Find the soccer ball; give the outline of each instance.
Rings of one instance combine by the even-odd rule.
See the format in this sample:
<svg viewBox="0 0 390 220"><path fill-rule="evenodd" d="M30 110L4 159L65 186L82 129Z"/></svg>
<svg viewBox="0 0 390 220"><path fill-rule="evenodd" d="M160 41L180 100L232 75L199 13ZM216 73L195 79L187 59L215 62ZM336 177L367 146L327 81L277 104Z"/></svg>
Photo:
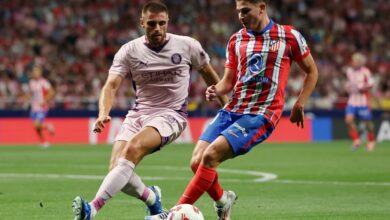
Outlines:
<svg viewBox="0 0 390 220"><path fill-rule="evenodd" d="M192 205L188 204L182 204L180 205L174 206L174 207L170 209L170 212L168 216L168 220L204 220L204 218L200 210L196 207Z"/></svg>

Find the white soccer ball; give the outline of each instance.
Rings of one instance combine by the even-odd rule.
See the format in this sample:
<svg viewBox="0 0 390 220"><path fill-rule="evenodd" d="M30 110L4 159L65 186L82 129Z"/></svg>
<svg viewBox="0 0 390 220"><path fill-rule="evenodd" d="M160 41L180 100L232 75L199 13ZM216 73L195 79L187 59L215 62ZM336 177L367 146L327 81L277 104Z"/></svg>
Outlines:
<svg viewBox="0 0 390 220"><path fill-rule="evenodd" d="M192 205L188 204L182 204L180 205L174 206L174 207L170 209L170 212L168 216L168 220L204 220L203 214L201 212L198 208Z"/></svg>

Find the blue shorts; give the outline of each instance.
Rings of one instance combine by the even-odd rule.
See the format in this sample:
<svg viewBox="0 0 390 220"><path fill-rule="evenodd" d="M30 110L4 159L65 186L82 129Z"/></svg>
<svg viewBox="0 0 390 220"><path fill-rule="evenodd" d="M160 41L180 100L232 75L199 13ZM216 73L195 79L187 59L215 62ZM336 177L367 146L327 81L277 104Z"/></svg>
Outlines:
<svg viewBox="0 0 390 220"><path fill-rule="evenodd" d="M233 151L235 156L246 154L248 152L256 145L264 141L270 136L274 129L273 125L262 115L250 114L242 114L230 112L222 109L218 113L215 117L210 123L205 131L204 131L199 139L210 143L214 141L219 135L223 135L228 141Z"/></svg>
<svg viewBox="0 0 390 220"><path fill-rule="evenodd" d="M30 113L30 117L31 117L33 121L40 121L40 122L44 121L47 115L47 112L43 111L34 111Z"/></svg>
<svg viewBox="0 0 390 220"><path fill-rule="evenodd" d="M350 115L357 116L362 120L372 120L373 116L372 115L372 111L367 106L363 107L357 107L349 105L348 104L345 111L346 115Z"/></svg>

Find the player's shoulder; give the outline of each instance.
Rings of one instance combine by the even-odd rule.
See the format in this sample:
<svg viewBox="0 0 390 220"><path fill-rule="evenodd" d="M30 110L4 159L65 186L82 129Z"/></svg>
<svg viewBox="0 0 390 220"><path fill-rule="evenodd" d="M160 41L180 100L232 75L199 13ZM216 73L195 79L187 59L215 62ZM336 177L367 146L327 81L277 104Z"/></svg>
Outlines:
<svg viewBox="0 0 390 220"><path fill-rule="evenodd" d="M369 68L367 66L363 66L361 67L363 71L363 72L370 73L371 72Z"/></svg>
<svg viewBox="0 0 390 220"><path fill-rule="evenodd" d="M237 38L242 38L245 33L246 35L246 32L244 28L242 28L240 29L231 35L229 39L229 42L233 42L236 41Z"/></svg>
<svg viewBox="0 0 390 220"><path fill-rule="evenodd" d="M137 45L143 44L144 42L145 35L144 37L144 35L129 41L121 46L121 49L125 49L126 51L130 50L133 50L136 46Z"/></svg>
<svg viewBox="0 0 390 220"><path fill-rule="evenodd" d="M300 31L294 26L290 24L276 24L277 26L283 30L284 30L285 34L288 35L301 35Z"/></svg>
<svg viewBox="0 0 390 220"><path fill-rule="evenodd" d="M179 42L177 43L191 44L195 43L199 43L199 41L194 38L190 37L191 36L180 35L169 33L167 33L167 37L168 36L170 40L174 41L175 43Z"/></svg>

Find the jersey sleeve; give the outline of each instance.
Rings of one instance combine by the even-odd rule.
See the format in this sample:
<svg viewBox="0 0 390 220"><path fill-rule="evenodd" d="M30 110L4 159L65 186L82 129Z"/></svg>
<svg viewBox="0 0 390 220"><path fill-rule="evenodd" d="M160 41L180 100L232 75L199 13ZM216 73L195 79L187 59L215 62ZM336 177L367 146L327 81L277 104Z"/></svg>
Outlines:
<svg viewBox="0 0 390 220"><path fill-rule="evenodd" d="M364 72L365 74L364 87L368 88L372 88L370 87L374 86L374 79L372 75L370 70L367 68L366 67Z"/></svg>
<svg viewBox="0 0 390 220"><path fill-rule="evenodd" d="M300 32L294 29L291 29L291 34L292 32L293 39L291 43L291 51L292 59L297 62L300 61L310 54L310 50L305 39Z"/></svg>
<svg viewBox="0 0 390 220"><path fill-rule="evenodd" d="M51 85L49 81L45 79L42 84L43 89L47 91L48 90L51 88Z"/></svg>
<svg viewBox="0 0 390 220"><path fill-rule="evenodd" d="M190 56L191 64L195 69L199 69L210 62L210 60L209 55L205 52L200 43L196 40L191 38L190 41Z"/></svg>
<svg viewBox="0 0 390 220"><path fill-rule="evenodd" d="M127 59L127 54L129 51L129 45L123 45L117 52L114 57L113 62L109 70L109 74L113 74L120 75L124 77L131 72L130 69L130 65Z"/></svg>
<svg viewBox="0 0 390 220"><path fill-rule="evenodd" d="M232 36L229 41L227 45L226 52L226 57L225 68L232 69L236 70L238 65L236 53L235 55L235 42L236 37L234 36Z"/></svg>

